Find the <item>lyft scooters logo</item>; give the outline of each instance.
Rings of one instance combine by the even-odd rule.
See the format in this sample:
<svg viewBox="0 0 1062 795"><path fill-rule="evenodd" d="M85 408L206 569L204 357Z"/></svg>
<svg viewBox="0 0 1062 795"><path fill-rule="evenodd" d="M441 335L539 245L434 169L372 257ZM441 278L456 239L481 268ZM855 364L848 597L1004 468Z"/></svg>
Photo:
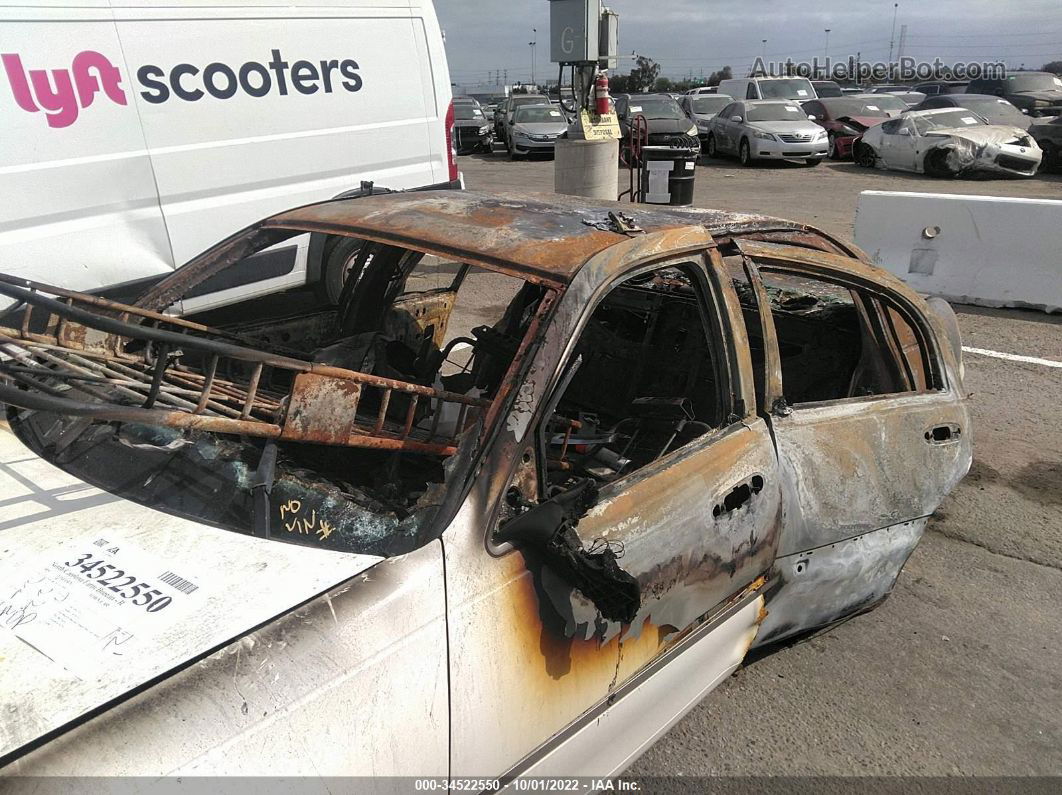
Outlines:
<svg viewBox="0 0 1062 795"><path fill-rule="evenodd" d="M52 69L50 79L48 70L40 69L25 70L18 54L5 53L0 56L16 101L23 110L35 113L44 110L49 127L56 128L67 127L75 122L81 109L90 107L98 93L102 92L112 101L123 106L127 104L126 94L121 85L122 79L120 71L100 52L85 50L75 56L70 69Z"/></svg>

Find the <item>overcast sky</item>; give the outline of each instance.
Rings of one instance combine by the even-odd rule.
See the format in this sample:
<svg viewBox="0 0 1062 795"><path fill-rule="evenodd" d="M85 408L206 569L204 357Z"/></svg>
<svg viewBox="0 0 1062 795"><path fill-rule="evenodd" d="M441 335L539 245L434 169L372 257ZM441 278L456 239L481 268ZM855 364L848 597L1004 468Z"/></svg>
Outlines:
<svg viewBox="0 0 1062 795"><path fill-rule="evenodd" d="M829 53L834 60L861 52L864 60L888 60L894 0L834 0L830 2L798 2L718 0L616 0L606 4L619 13L620 53L627 54L634 50L662 64L661 75L676 78L705 74L729 64L737 77L745 74L766 43L767 60L807 60L825 54L826 28L830 28ZM934 0L918 2L900 0L897 17L896 50L902 25L908 25L904 54L929 61L938 56L946 62L1003 60L1011 67L1039 68L1046 61L1062 59L1062 0ZM556 78L557 66L549 62L549 0L436 0L436 10L445 33L452 81L462 83L493 81L495 70L507 70L510 82L530 78L532 28L537 28L536 79ZM621 62L620 72L627 73L631 61Z"/></svg>

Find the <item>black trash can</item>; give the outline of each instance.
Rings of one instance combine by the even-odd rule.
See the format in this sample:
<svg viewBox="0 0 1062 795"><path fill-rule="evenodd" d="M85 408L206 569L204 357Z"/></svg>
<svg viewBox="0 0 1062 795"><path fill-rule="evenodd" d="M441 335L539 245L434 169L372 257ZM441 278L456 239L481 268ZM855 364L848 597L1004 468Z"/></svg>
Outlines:
<svg viewBox="0 0 1062 795"><path fill-rule="evenodd" d="M693 201L695 174L695 167L699 152L696 148L657 146L644 146L641 150L640 184L642 199L644 203L684 206L692 205Z"/></svg>

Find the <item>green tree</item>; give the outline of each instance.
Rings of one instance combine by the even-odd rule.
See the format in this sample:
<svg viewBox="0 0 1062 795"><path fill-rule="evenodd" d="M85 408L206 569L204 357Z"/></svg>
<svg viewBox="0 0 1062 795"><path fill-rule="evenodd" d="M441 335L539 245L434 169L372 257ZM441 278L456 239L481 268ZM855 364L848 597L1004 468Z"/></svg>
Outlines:
<svg viewBox="0 0 1062 795"><path fill-rule="evenodd" d="M1062 75L1062 60L1054 60L1043 65L1042 70L1043 71L1051 72L1058 75Z"/></svg>
<svg viewBox="0 0 1062 795"><path fill-rule="evenodd" d="M650 58L638 55L636 59L636 67L630 72L630 92L634 93L650 91L655 86L661 66Z"/></svg>
<svg viewBox="0 0 1062 795"><path fill-rule="evenodd" d="M667 92L673 90L674 86L672 80L666 77L659 77L654 83L653 90L657 92Z"/></svg>
<svg viewBox="0 0 1062 795"><path fill-rule="evenodd" d="M707 81L707 86L718 86L722 80L732 79L732 70L730 66L724 66L721 71L711 73Z"/></svg>

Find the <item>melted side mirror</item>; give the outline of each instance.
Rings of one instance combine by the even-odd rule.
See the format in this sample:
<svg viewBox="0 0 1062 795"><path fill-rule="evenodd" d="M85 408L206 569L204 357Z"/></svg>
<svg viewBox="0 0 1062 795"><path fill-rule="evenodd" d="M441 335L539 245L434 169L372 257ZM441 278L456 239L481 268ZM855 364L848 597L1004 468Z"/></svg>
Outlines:
<svg viewBox="0 0 1062 795"><path fill-rule="evenodd" d="M508 521L494 533L494 540L499 543L511 542L523 548L530 567L536 558L569 585L578 590L592 602L605 619L629 624L634 620L641 605L639 582L633 576L619 568L615 551L606 544L586 549L575 530L578 521L597 501L597 485L588 478L570 489L526 510Z"/></svg>

